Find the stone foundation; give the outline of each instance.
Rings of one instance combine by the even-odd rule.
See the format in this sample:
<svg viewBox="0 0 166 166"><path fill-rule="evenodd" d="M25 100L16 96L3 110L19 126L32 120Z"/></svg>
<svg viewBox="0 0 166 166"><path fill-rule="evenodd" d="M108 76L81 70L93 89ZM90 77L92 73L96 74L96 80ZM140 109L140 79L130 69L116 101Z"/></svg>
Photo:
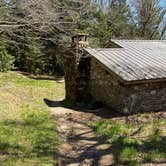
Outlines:
<svg viewBox="0 0 166 166"><path fill-rule="evenodd" d="M161 111L166 111L166 84L164 83L152 83L150 84L134 85L128 88L130 94L125 105L125 109L127 113L133 112L135 113L142 112Z"/></svg>

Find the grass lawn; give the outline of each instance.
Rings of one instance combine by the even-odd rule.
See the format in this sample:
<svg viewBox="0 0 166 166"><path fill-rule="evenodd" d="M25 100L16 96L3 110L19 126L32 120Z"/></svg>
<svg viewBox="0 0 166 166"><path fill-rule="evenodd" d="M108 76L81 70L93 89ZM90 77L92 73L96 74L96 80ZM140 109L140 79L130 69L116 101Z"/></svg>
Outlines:
<svg viewBox="0 0 166 166"><path fill-rule="evenodd" d="M153 163L155 164L166 163L166 119L156 119L154 120L141 123L125 123L117 119L112 119L114 120L101 121L95 122L91 124L91 126L98 135L103 137L107 139L111 146L110 154L114 155L115 165L126 165L130 166L141 165L144 163ZM135 115L131 118L140 119L149 119L150 115L146 114Z"/></svg>
<svg viewBox="0 0 166 166"><path fill-rule="evenodd" d="M59 142L58 137L56 124L52 118L48 109L43 100L45 98L56 100L64 97L64 84L59 84L54 81L46 80L36 80L28 78L16 72L10 72L6 73L0 73L0 165L7 166L34 166L38 165L43 166L49 166L56 165L57 160L56 159L57 146Z"/></svg>

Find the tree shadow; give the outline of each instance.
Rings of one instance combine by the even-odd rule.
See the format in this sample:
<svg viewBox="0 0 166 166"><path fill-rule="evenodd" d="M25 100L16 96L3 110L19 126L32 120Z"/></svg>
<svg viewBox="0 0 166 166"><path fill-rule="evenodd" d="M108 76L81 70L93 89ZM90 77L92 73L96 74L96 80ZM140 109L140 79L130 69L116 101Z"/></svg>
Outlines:
<svg viewBox="0 0 166 166"><path fill-rule="evenodd" d="M124 115L118 112L113 109L102 106L103 107L99 106L99 108L93 109L93 108L91 109L87 108L84 106L72 106L65 100L57 101L53 101L46 98L44 99L43 100L48 107L57 108L55 107L60 107L64 108L71 109L76 112L92 113L93 114L98 117L105 119L107 119L119 117L124 117Z"/></svg>
<svg viewBox="0 0 166 166"><path fill-rule="evenodd" d="M74 133L71 135L69 135L66 141L72 145L72 151L74 151L78 154L75 156L71 154L69 150L63 153L59 153L58 155L60 159L59 164L61 166L65 166L69 164L87 164L86 161L89 162L90 160L90 165L95 166L101 166L101 161L104 156L111 156L108 160L108 165L133 165L138 163L134 158L129 161L121 161L121 155L124 149L133 147L138 152L142 152L146 155L156 150L160 153L166 153L165 149L166 145L166 137L161 137L159 141L146 140L141 143L143 144L138 144L131 142L132 143L127 143L124 141L125 137L120 137L111 143L110 143L108 138L101 136L96 136L96 135L89 137L89 134L94 134L92 130L84 130L84 128L88 127L90 128L89 124L90 120L85 120L84 117L78 117L74 114L71 118L69 114L67 120L74 124L73 130L79 130L83 132L79 133ZM130 121L130 117L118 113L113 110L106 108L102 108L95 110L91 110L79 107L72 107L65 102L64 100L60 101L53 101L48 99L44 99L44 101L48 106L53 108L60 107L72 109L75 112L89 113L99 117L104 120L107 119L123 117L126 121ZM145 163L152 163L161 164L165 161L156 161L145 158L138 164ZM105 144L111 145L103 149L98 147ZM133 133L133 136L140 132L141 128ZM83 141L85 146L78 144Z"/></svg>
<svg viewBox="0 0 166 166"><path fill-rule="evenodd" d="M141 164L147 164L152 163L159 164L166 163L166 160L159 161L154 159L155 158L146 157L150 155L150 153L155 151L159 154L165 154L166 157L166 148L165 150L166 144L166 137L162 135L158 141L150 140L145 140L140 144L139 144L135 142L127 142L125 141L126 137L120 137L116 140L112 142L112 153L114 157L116 165L117 164L132 165ZM122 152L127 148L133 148L135 149L137 154L143 153L142 157L143 157L141 161L138 161L137 158L139 156L135 156L135 158L132 156L132 152L129 156L128 154L125 159L122 159L121 156Z"/></svg>
<svg viewBox="0 0 166 166"><path fill-rule="evenodd" d="M50 80L59 82L63 81L64 83L63 79L64 81L64 75L53 75L55 76L51 75L53 76L49 75L51 76L45 75L36 75L25 72L20 72L19 70L19 73L31 79L38 80Z"/></svg>
<svg viewBox="0 0 166 166"><path fill-rule="evenodd" d="M86 131L82 130L86 127L90 127L89 126L85 121L85 123L80 119L81 120L75 119L71 119L69 120L75 124L74 126L81 125L82 127L81 129L81 127L77 128L83 132L80 133L82 134L73 134L72 137L68 138L68 140L72 145L72 149L77 153L78 151L79 155L75 156L75 157L69 154L69 152L65 152L65 154L59 154L60 162L60 166L65 166L69 164L78 164L79 162L80 166L82 164L88 165L89 164L92 166L98 166L100 165L100 161L103 156L111 154L112 150L113 149L109 146L105 148L101 149L98 147L107 144L109 144L108 143L107 139L101 136L95 136L97 135L92 136L88 136L94 133L93 132L92 130L88 131ZM85 142L82 144L80 146L80 142ZM77 129L75 126L74 129ZM86 162L90 162L91 163L86 163ZM113 162L112 160L111 162Z"/></svg>
<svg viewBox="0 0 166 166"><path fill-rule="evenodd" d="M54 101L44 98L43 100L48 107L63 107L68 108L64 103L63 101Z"/></svg>
<svg viewBox="0 0 166 166"><path fill-rule="evenodd" d="M90 137L85 136L93 131L86 131L79 134L73 135L73 136L69 141L71 144L73 140L73 142L78 149L77 148L77 152L82 151L77 157L73 157L69 155L61 155L60 153L59 157L61 158L61 165L74 164L83 163L87 161L88 160L90 160L90 165L95 166L101 166L101 160L104 156L108 155L112 156L112 161L109 159L107 164L111 166L115 165L128 165L149 164L161 164L166 163L166 160L159 161L154 159L147 158L151 152L156 151L160 154L161 153L166 155L166 148L165 150L166 144L166 138L165 136L161 136L158 140L148 140L150 139L145 140L140 144L131 141L127 142L124 140L128 137L120 137L111 143L108 141L109 139L105 137L99 136ZM141 161L137 161L137 158L135 158L130 154L123 160L121 157L121 155L126 148L135 148L137 153L143 153L144 155L143 159ZM77 143L77 141L94 142L92 141L97 142L87 147L86 146L86 145L82 147L79 147L79 143ZM75 120L70 120L73 121L75 125L76 124L80 124L84 126L88 126L88 124L83 122L82 121L77 119L78 120L73 119ZM106 144L110 144L110 148L109 146L106 148L102 149L98 149L99 145L100 146Z"/></svg>
<svg viewBox="0 0 166 166"><path fill-rule="evenodd" d="M25 160L25 159L31 162L32 157L38 158L41 164L45 164L50 162L51 161L47 161L43 158L52 158L53 160L57 160L57 151L58 153L57 147L59 143L57 138L52 136L56 133L58 132L56 128L51 127L47 127L42 124L27 123L27 122L16 120L7 120L0 122L0 126L2 126L3 131L1 131L0 142L0 155L4 155L6 156L2 162L0 159L0 165L4 162L13 158L15 158L15 160ZM23 142L18 142L24 138L25 140L25 145L28 141L29 146L31 147L30 149L26 146L24 146ZM18 132L17 136L16 138L16 136L15 132ZM17 137L20 138L17 141ZM37 163L39 164L38 160L37 162Z"/></svg>

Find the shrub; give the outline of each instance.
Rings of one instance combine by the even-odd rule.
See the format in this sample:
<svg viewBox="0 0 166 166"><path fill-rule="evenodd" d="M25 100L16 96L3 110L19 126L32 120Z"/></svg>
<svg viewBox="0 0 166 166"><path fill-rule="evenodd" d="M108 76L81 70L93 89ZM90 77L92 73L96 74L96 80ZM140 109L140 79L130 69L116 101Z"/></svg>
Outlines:
<svg viewBox="0 0 166 166"><path fill-rule="evenodd" d="M136 160L137 152L136 148L135 148L131 146L132 147L124 147L121 152L120 155L120 161L123 162L130 162Z"/></svg>
<svg viewBox="0 0 166 166"><path fill-rule="evenodd" d="M7 53L7 51L4 45L5 44L0 43L0 72L6 72L6 71L14 69L14 57Z"/></svg>
<svg viewBox="0 0 166 166"><path fill-rule="evenodd" d="M103 136L109 139L110 142L114 141L121 137L126 136L128 132L130 127L129 125L125 125L123 126L116 122L111 120L107 120L109 121L99 121L91 124L91 125L93 128L98 134Z"/></svg>

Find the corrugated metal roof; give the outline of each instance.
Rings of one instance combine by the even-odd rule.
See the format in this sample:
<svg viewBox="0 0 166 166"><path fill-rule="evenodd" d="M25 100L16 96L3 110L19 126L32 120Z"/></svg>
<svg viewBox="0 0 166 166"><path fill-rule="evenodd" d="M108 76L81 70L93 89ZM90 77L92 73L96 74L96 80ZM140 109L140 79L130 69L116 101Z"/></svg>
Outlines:
<svg viewBox="0 0 166 166"><path fill-rule="evenodd" d="M97 49L87 48L85 49L88 53L94 57L110 70L123 79L123 80L128 81L152 80L161 79L166 79L166 41L134 41L118 40L114 40L112 41L124 48L105 48Z"/></svg>
<svg viewBox="0 0 166 166"><path fill-rule="evenodd" d="M151 50L159 51L163 51L165 50L166 52L166 40L112 40L112 42L113 42L124 48L132 48Z"/></svg>

